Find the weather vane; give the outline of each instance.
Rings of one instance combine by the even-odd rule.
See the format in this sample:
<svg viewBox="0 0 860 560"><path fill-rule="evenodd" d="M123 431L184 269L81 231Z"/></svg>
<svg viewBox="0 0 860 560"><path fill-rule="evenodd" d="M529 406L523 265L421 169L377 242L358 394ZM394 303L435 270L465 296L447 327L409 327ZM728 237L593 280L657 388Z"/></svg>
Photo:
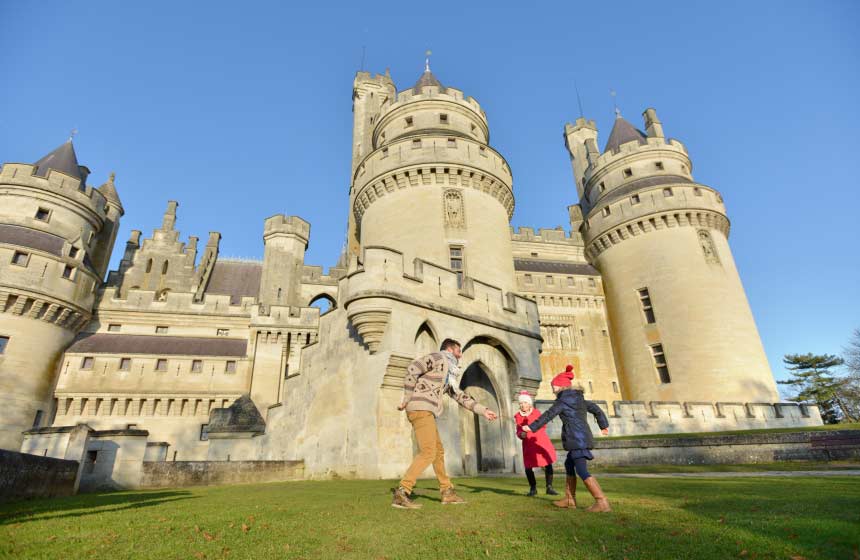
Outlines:
<svg viewBox="0 0 860 560"><path fill-rule="evenodd" d="M432 51L428 49L425 54L426 58L425 59L425 72L430 72L430 66L429 59L432 54Z"/></svg>
<svg viewBox="0 0 860 560"><path fill-rule="evenodd" d="M614 112L616 116L616 118L620 118L621 116L621 112L617 104L617 94L616 92L613 88L611 91L610 89L610 94L613 99Z"/></svg>
<svg viewBox="0 0 860 560"><path fill-rule="evenodd" d="M78 129L74 128L70 131L69 136L69 141L72 141L73 137L77 135L78 131Z"/></svg>

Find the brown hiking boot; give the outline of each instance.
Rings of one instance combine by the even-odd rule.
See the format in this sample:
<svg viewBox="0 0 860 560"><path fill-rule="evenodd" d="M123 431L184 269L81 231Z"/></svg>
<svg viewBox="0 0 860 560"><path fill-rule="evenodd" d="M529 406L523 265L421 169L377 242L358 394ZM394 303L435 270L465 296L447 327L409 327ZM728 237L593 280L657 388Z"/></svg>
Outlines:
<svg viewBox="0 0 860 560"><path fill-rule="evenodd" d="M574 509L577 507L575 499L575 494L577 482L576 476L567 476L566 479L565 495L562 499L552 502L554 506L562 508L570 508Z"/></svg>
<svg viewBox="0 0 860 560"><path fill-rule="evenodd" d="M403 509L418 509L422 507L421 505L414 502L410 499L409 494L406 489L402 487L399 487L394 490L393 495L392 507Z"/></svg>
<svg viewBox="0 0 860 560"><path fill-rule="evenodd" d="M584 484L591 494L595 501L593 505L585 510L589 512L610 512L611 508L608 501L603 493L601 488L596 479L592 476L584 481Z"/></svg>
<svg viewBox="0 0 860 560"><path fill-rule="evenodd" d="M441 494L441 501L442 505L462 504L466 504L467 502L456 494L453 488L449 488L442 491Z"/></svg>

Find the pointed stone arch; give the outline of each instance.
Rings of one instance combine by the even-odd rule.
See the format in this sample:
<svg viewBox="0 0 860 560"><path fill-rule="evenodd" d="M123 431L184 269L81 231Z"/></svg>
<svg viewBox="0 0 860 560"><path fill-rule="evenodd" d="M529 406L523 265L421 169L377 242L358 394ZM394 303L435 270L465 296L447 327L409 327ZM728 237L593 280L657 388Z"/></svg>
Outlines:
<svg viewBox="0 0 860 560"><path fill-rule="evenodd" d="M432 324L429 320L424 320L415 333L414 343L416 351L416 356L421 356L433 352L438 351L440 342L437 336Z"/></svg>

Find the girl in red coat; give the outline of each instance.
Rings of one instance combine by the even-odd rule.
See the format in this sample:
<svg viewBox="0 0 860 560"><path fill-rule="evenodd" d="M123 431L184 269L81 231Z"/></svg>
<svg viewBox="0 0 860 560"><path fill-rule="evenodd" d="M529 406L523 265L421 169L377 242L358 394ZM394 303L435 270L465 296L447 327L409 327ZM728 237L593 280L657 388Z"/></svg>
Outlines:
<svg viewBox="0 0 860 560"><path fill-rule="evenodd" d="M544 428L532 433L524 432L522 428L540 417L540 411L534 408L532 398L527 391L523 391L518 395L518 400L520 409L515 415L517 427L517 435L522 441L523 457L526 475L530 486L528 497L537 495L535 475L533 469L539 467L543 467L546 481L546 494L551 495L559 494L552 488L553 476L553 464L556 460L556 452Z"/></svg>

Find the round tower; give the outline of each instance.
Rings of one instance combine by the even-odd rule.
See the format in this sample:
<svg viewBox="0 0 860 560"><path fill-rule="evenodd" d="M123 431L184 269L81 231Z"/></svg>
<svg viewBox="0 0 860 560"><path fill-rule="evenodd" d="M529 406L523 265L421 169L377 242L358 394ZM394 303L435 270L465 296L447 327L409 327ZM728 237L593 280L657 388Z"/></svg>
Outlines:
<svg viewBox="0 0 860 560"><path fill-rule="evenodd" d="M22 431L49 423L52 410L52 391L57 373L57 360L79 330L90 319L96 291L106 270L123 210L112 178L98 190L85 184L90 170L78 164L73 145L70 140L34 164L5 163L0 171L0 320L0 419L0 448L19 449Z"/></svg>
<svg viewBox="0 0 860 560"><path fill-rule="evenodd" d="M401 251L407 264L418 257L492 284L506 291L514 289L514 278L509 223L514 207L511 172L505 159L490 146L487 120L477 101L456 89L443 86L428 67L413 88L395 94L389 78L385 88L373 91L368 86L381 78L358 75L354 99L356 130L366 130L367 147L356 149L351 195L351 236L360 247L383 246Z"/></svg>
<svg viewBox="0 0 860 560"><path fill-rule="evenodd" d="M693 180L691 160L681 142L666 139L654 109L644 112L646 133L638 130L618 114L603 153L597 150L597 131L593 121L578 120L575 125L566 125L565 134L585 218L581 227L586 246L586 255L602 273L616 360L624 397L633 400L658 401L694 401L777 402L778 394L728 242L729 222L720 192Z"/></svg>

